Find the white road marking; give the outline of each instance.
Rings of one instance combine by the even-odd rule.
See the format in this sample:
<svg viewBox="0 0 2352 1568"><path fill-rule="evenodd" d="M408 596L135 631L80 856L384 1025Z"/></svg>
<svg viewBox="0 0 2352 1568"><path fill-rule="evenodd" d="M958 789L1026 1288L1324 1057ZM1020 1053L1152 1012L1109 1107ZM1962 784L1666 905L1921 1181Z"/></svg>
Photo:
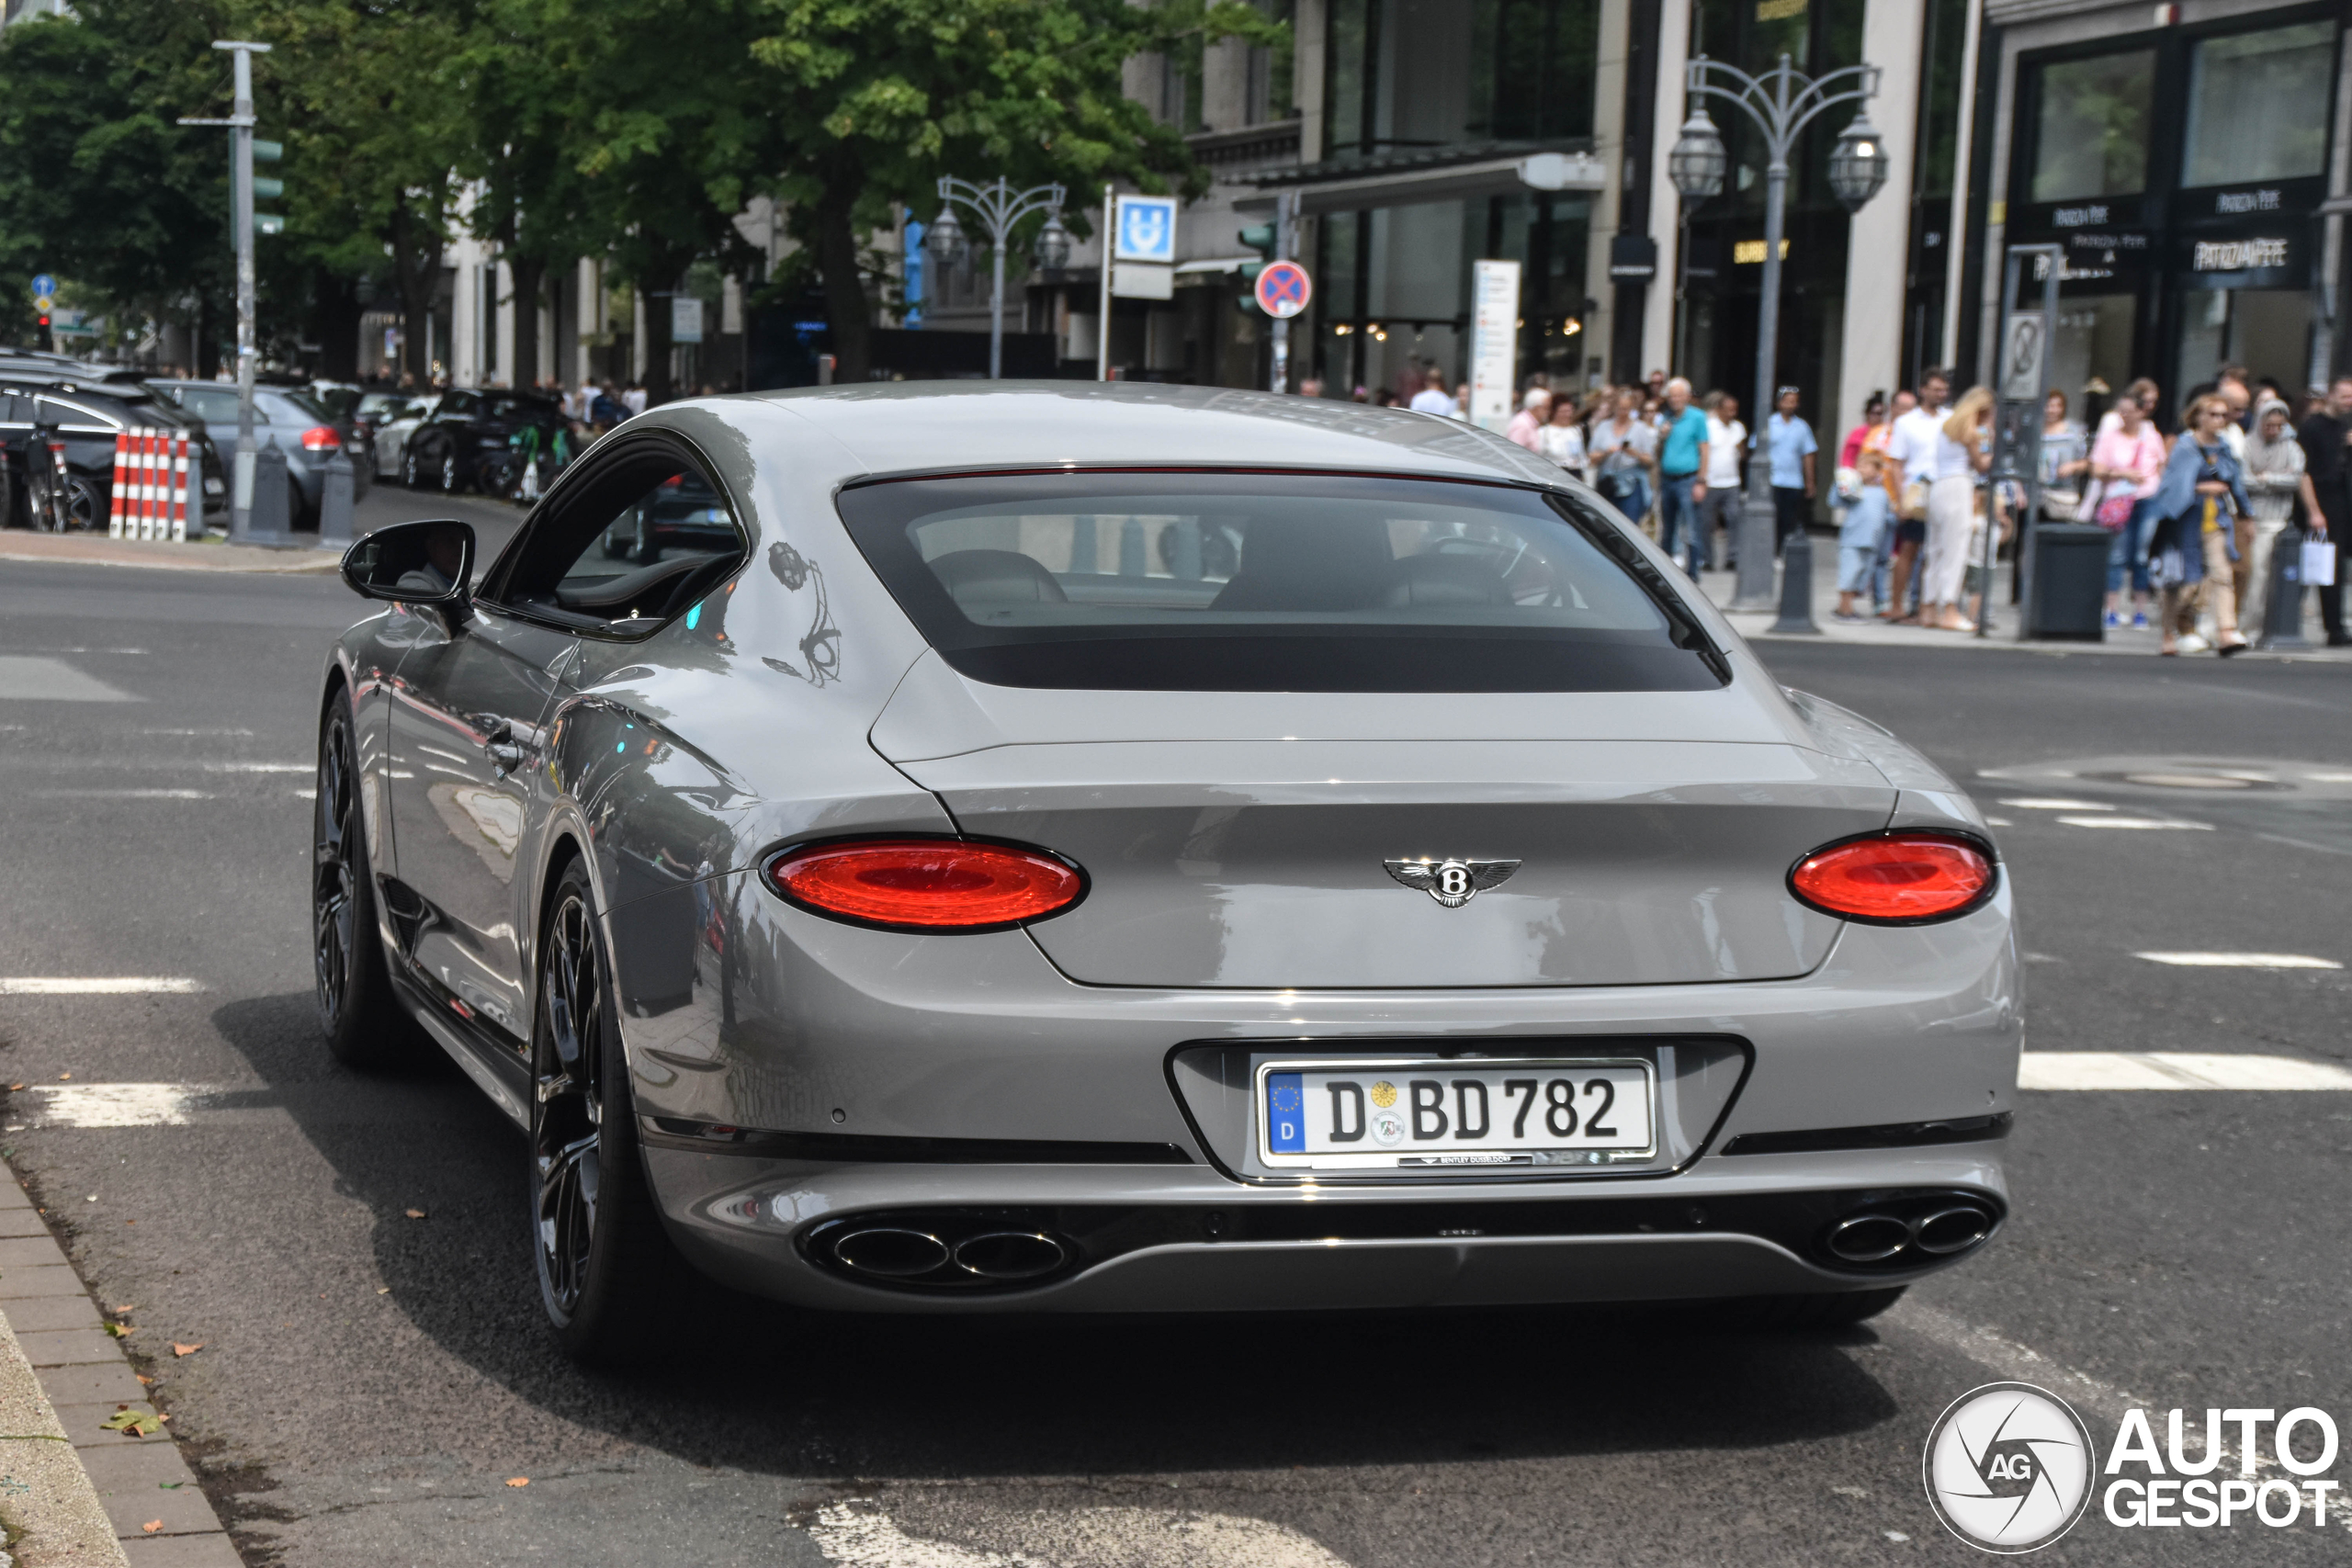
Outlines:
<svg viewBox="0 0 2352 1568"><path fill-rule="evenodd" d="M97 702L136 702L141 699L85 673L57 659L18 656L0 656L0 699Z"/></svg>
<svg viewBox="0 0 2352 1568"><path fill-rule="evenodd" d="M310 773L316 772L317 764L313 762L232 761L199 761L183 764L208 773Z"/></svg>
<svg viewBox="0 0 2352 1568"><path fill-rule="evenodd" d="M191 789L164 788L79 789L75 790L45 790L33 792L40 798L64 798L83 800L123 799L211 800L220 798L216 793Z"/></svg>
<svg viewBox="0 0 2352 1568"><path fill-rule="evenodd" d="M1984 820L1988 826L2000 827L2006 827L2013 825L2009 819L1991 817L1986 817Z"/></svg>
<svg viewBox="0 0 2352 1568"><path fill-rule="evenodd" d="M2341 970L2345 965L2337 962L2307 955L2278 953L2215 952L2138 952L2133 956L2154 963L2177 966L2280 969Z"/></svg>
<svg viewBox="0 0 2352 1568"><path fill-rule="evenodd" d="M1063 1512L979 1509L981 1533L1006 1545L1001 1550L910 1537L871 1499L855 1499L822 1506L808 1533L829 1562L845 1568L1348 1568L1342 1561L1303 1534L1270 1522L1229 1515L1124 1507L1088 1508Z"/></svg>
<svg viewBox="0 0 2352 1568"><path fill-rule="evenodd" d="M29 1120L37 1123L76 1128L101 1128L188 1124L190 1098L202 1090L193 1086L162 1083L116 1083L105 1084L38 1086L23 1092L34 1101Z"/></svg>
<svg viewBox="0 0 2352 1568"><path fill-rule="evenodd" d="M2115 816L2102 817L2068 815L2056 818L2061 824L2093 829L2142 829L2211 830L2210 824L2181 820Z"/></svg>
<svg viewBox="0 0 2352 1568"><path fill-rule="evenodd" d="M2028 1052L2021 1056L2018 1088L2027 1090L2352 1090L2352 1071L2335 1063L2263 1055L2213 1053Z"/></svg>
<svg viewBox="0 0 2352 1568"><path fill-rule="evenodd" d="M0 995L114 995L135 994L197 994L208 988L199 981L185 977L119 976L75 977L0 976Z"/></svg>
<svg viewBox="0 0 2352 1568"><path fill-rule="evenodd" d="M2116 809L2111 804L2060 797L2023 797L1999 799L2000 806L2023 809L2106 812Z"/></svg>
<svg viewBox="0 0 2352 1568"><path fill-rule="evenodd" d="M227 727L199 727L196 728L141 728L133 733L148 736L178 737L203 737L213 736L250 738L254 732L249 728Z"/></svg>
<svg viewBox="0 0 2352 1568"><path fill-rule="evenodd" d="M2337 772L2314 772L2306 773L2301 775L2307 782L2339 784L2352 783L2352 773Z"/></svg>

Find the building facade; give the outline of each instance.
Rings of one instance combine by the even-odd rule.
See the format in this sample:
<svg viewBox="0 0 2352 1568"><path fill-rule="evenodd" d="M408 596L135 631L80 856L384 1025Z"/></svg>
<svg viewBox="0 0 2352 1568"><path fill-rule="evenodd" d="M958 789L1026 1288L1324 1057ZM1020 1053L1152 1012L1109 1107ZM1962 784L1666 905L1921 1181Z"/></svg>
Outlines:
<svg viewBox="0 0 2352 1568"><path fill-rule="evenodd" d="M1982 99L1991 109L1973 290L1977 345L1993 342L2006 246L2053 243L2065 250L2052 385L2098 397L2143 375L2160 383L2168 424L2184 393L2234 364L2293 394L2325 381L2343 357L2340 293L2347 180L2348 79L2344 65L2346 6L2210 0L2164 6L2061 0L1986 0Z"/></svg>

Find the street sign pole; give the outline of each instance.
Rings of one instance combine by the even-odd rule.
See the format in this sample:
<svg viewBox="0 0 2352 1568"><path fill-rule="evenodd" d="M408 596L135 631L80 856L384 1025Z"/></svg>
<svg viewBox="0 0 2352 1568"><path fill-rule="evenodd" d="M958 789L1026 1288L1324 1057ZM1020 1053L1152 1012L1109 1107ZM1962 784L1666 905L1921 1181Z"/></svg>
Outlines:
<svg viewBox="0 0 2352 1568"><path fill-rule="evenodd" d="M2017 524L2015 567L2019 641L2033 636L2036 612L2033 592L2041 491L2041 441L2057 315L2057 291L2063 266L2064 249L2054 244L2011 246L2004 268L1999 359L1996 378L1995 443L1980 582L1982 586L1974 636L1988 637L1998 544L1995 523L1997 502L2013 482L2025 497ZM2019 310L2027 265L2040 266L2042 296L2039 310Z"/></svg>
<svg viewBox="0 0 2352 1568"><path fill-rule="evenodd" d="M1110 342L1113 309L1113 269L1116 242L1114 228L1116 200L1114 185L1106 183L1103 188L1103 216L1101 232L1102 254L1100 288L1097 366L1099 382L1110 379Z"/></svg>
<svg viewBox="0 0 2352 1568"><path fill-rule="evenodd" d="M233 63L232 113L227 119L183 118L177 123L193 126L223 126L231 130L232 221L236 257L238 430L232 481L232 541L284 544L283 531L272 529L270 538L254 537L252 530L257 453L254 438L254 397L256 365L256 277L254 251L254 109L251 60L254 54L271 51L268 43L216 39L211 47L232 53Z"/></svg>
<svg viewBox="0 0 2352 1568"><path fill-rule="evenodd" d="M1289 318L1277 315L1272 318L1270 330L1271 355L1270 390L1278 394L1289 391ZM1276 237L1275 253L1277 260L1290 260L1295 255L1297 193L1286 190L1276 197Z"/></svg>

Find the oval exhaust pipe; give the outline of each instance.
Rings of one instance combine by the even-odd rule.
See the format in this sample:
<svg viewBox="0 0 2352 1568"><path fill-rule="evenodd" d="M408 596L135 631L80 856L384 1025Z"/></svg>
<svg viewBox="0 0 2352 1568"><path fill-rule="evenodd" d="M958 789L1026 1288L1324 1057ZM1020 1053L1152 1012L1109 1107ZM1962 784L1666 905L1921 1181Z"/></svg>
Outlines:
<svg viewBox="0 0 2352 1568"><path fill-rule="evenodd" d="M1913 1228L1913 1241L1923 1251L1939 1256L1948 1256L1973 1248L1988 1236L1992 1223L1990 1213L1974 1204L1961 1204L1934 1212L1919 1219Z"/></svg>
<svg viewBox="0 0 2352 1568"><path fill-rule="evenodd" d="M967 1272L987 1279L1003 1280L1032 1279L1054 1272L1067 1261L1069 1253L1060 1241L1040 1232L990 1232L966 1238L954 1248L954 1261Z"/></svg>
<svg viewBox="0 0 2352 1568"><path fill-rule="evenodd" d="M832 1251L839 1261L854 1271L892 1279L910 1278L933 1272L949 1261L949 1248L937 1237L923 1232L901 1228L876 1227L850 1232L834 1242Z"/></svg>
<svg viewBox="0 0 2352 1568"><path fill-rule="evenodd" d="M1894 1216L1882 1213L1866 1213L1849 1217L1832 1228L1824 1242L1827 1249L1839 1258L1851 1263L1871 1263L1888 1260L1911 1242L1911 1227Z"/></svg>

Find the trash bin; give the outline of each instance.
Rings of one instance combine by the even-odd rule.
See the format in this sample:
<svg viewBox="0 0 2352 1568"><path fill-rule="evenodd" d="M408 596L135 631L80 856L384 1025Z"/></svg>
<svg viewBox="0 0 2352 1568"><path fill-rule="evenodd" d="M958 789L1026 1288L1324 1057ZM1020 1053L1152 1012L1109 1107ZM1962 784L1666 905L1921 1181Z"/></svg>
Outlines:
<svg viewBox="0 0 2352 1568"><path fill-rule="evenodd" d="M2096 525L2042 523L2034 529L2031 536L2035 551L2025 636L2039 639L2102 640L2107 565L2114 536Z"/></svg>

